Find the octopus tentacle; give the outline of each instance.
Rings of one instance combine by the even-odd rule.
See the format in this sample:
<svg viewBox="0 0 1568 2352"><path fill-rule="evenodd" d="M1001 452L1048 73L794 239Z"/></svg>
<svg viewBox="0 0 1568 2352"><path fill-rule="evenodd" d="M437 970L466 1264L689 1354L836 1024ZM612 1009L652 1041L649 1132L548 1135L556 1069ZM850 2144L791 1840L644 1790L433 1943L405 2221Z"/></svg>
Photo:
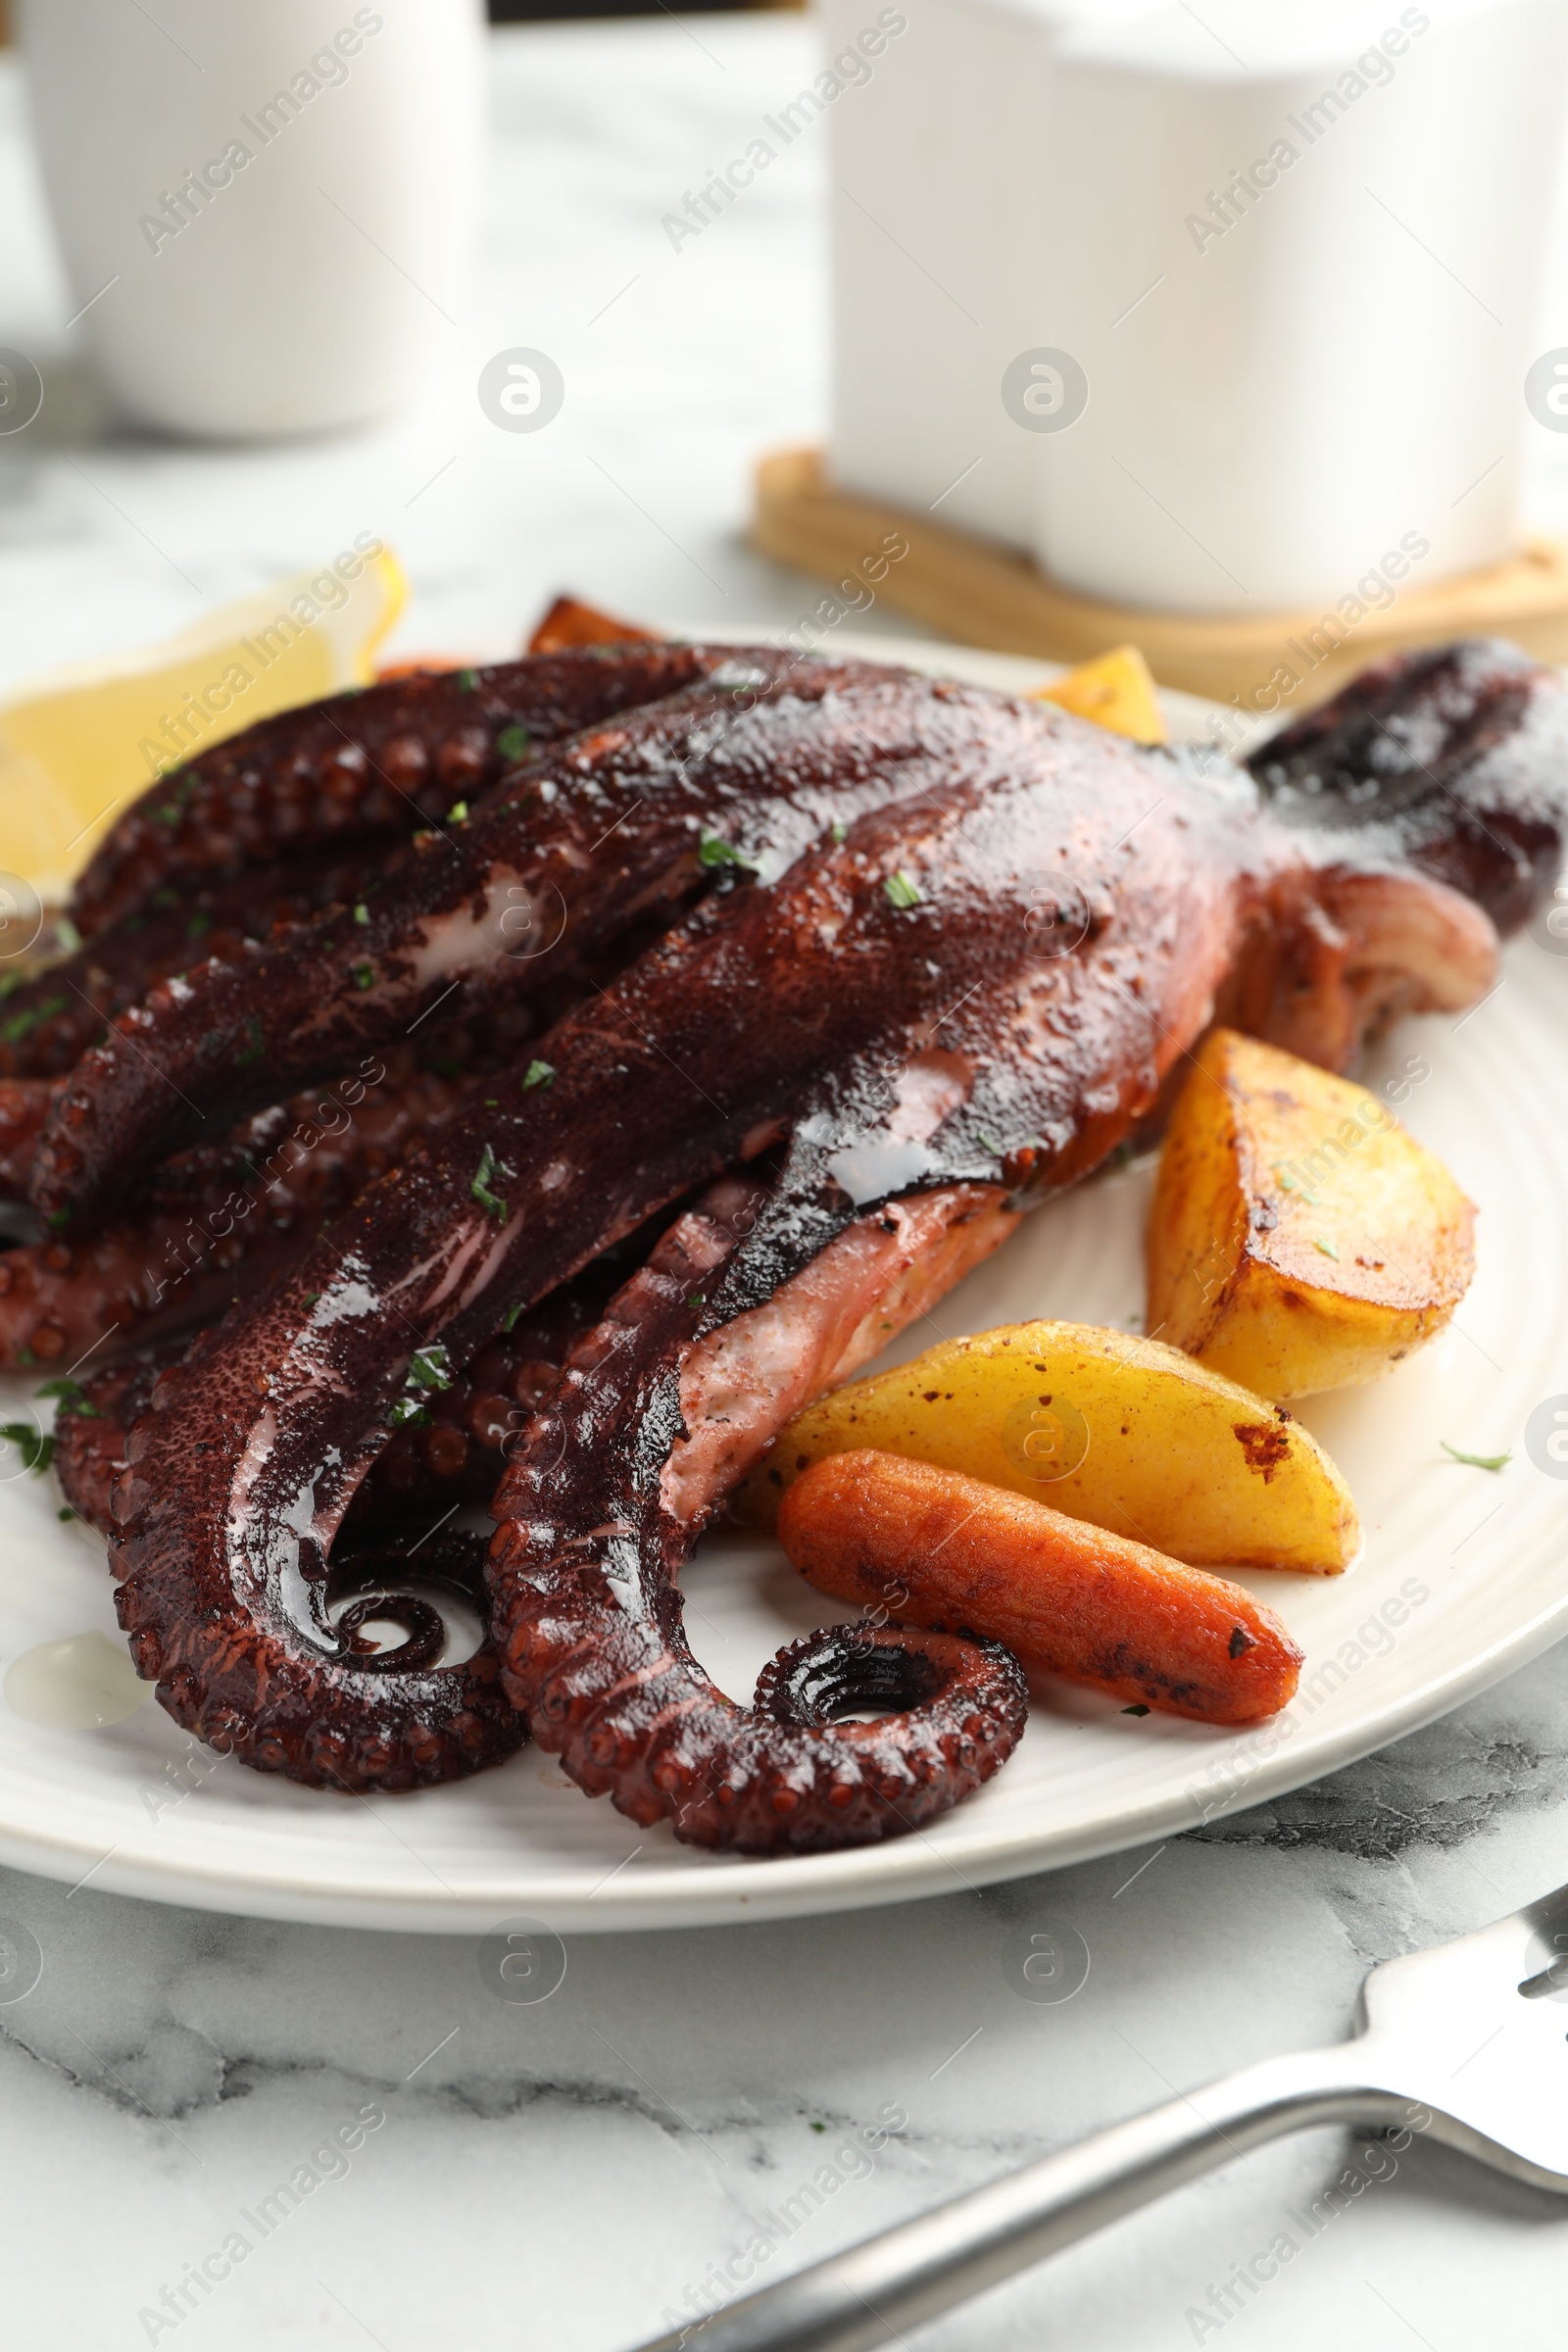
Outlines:
<svg viewBox="0 0 1568 2352"><path fill-rule="evenodd" d="M152 1406L157 1385L164 1372L183 1361L189 1346L166 1341L163 1345L124 1358L80 1382L61 1399L54 1428L53 1465L67 1503L76 1516L106 1536L113 1530L112 1499L114 1482L126 1467L125 1447L129 1430Z"/></svg>
<svg viewBox="0 0 1568 2352"><path fill-rule="evenodd" d="M1568 773L1568 691L1560 672L1544 668L1506 641L1477 639L1393 655L1361 671L1338 695L1270 737L1248 762L1272 808L1298 827L1322 831L1328 856L1347 846L1362 868L1384 863L1426 873L1483 906L1504 935L1522 925L1556 880L1563 850L1563 779Z"/></svg>
<svg viewBox="0 0 1568 2352"><path fill-rule="evenodd" d="M129 1213L81 1240L61 1234L0 1251L0 1368L55 1364L106 1347L113 1353L161 1329L207 1320L297 1259L323 1222L442 1123L477 1083L417 1069L406 1048L394 1071L373 1060L334 1089L298 1098L245 1122L223 1145L201 1149L157 1170ZM54 1092L59 1082L34 1081L26 1091ZM0 1088L0 1117L8 1096L24 1089Z"/></svg>
<svg viewBox="0 0 1568 2352"><path fill-rule="evenodd" d="M398 1592L372 1614L402 1622L412 1636L407 1656L368 1649L353 1614L333 1622L332 1603L371 1583L380 1593L408 1579L448 1583L484 1611L477 1539L440 1534L428 1540L376 1533L327 1563L324 1549L315 1555L309 1595L316 1640L302 1642L286 1611L270 1624L246 1592L198 1589L171 1613L164 1591L134 1574L138 1545L119 1535L124 1522L137 1520L150 1476L200 1471L182 1451L180 1401L193 1386L206 1386L215 1343L210 1337L158 1381L151 1409L128 1432L125 1468L114 1481L111 1503L119 1538L110 1540L110 1566L122 1582L116 1603L139 1673L159 1679L159 1695L175 1719L199 1730L207 1743L253 1766L346 1791L394 1790L448 1782L501 1762L524 1741L528 1729L500 1687L494 1646L488 1636L469 1659L449 1666L432 1657L428 1619ZM418 1542L417 1570L408 1555Z"/></svg>
<svg viewBox="0 0 1568 2352"><path fill-rule="evenodd" d="M41 1144L33 1198L46 1215L91 1221L129 1169L182 1148L208 1119L226 1119L335 1069L444 1005L447 1014L535 989L565 961L580 961L650 914L668 922L692 891L753 870L774 879L809 845L868 808L922 795L961 766L978 786L1050 757L1085 772L1098 764L1099 745L1063 713L864 664L805 663L795 654L709 651L704 683L599 730L543 759L449 836L430 838L360 909L339 911L234 964L202 967L155 993L79 1064Z"/></svg>
<svg viewBox="0 0 1568 2352"><path fill-rule="evenodd" d="M705 1449L708 1476L665 1479L683 1430L682 1378L709 1316L704 1301L741 1250L732 1186L679 1221L573 1355L498 1494L490 1581L507 1689L520 1704L526 1690L536 1738L590 1793L606 1793L640 1826L668 1819L679 1838L761 1853L865 1842L920 1827L993 1776L1022 1732L1028 1699L1022 1670L1001 1646L891 1627L835 1628L782 1652L763 1672L753 1709L735 1704L697 1664L684 1636L676 1576L702 1526L765 1439L754 1420L747 1448ZM869 1300L864 1269L844 1235L823 1255L844 1265L793 1307L819 1363L823 1327L858 1322ZM839 1723L857 1708L893 1705L901 1712L876 1723ZM968 1194L955 1196L955 1214L974 1210ZM847 1316L837 1294L847 1284L855 1302Z"/></svg>
<svg viewBox="0 0 1568 2352"><path fill-rule="evenodd" d="M0 1004L0 1074L22 1077L63 1075L100 1038L109 1018L138 1002L152 986L208 959L225 960L241 953L245 943L266 941L277 925L301 922L331 905L356 903L382 873L391 846L385 841L352 855L325 859L318 849L218 880L160 885L141 903L95 933L90 941L13 979Z"/></svg>
<svg viewBox="0 0 1568 2352"><path fill-rule="evenodd" d="M395 1520L407 1513L487 1503L532 1414L556 1384L571 1345L596 1323L650 1237L638 1236L622 1248L606 1253L489 1342L470 1361L452 1371L448 1388L425 1391L419 1410L399 1424L359 1487L344 1520L347 1532ZM114 1481L126 1467L127 1432L151 1409L162 1375L185 1362L202 1334L152 1342L74 1383L58 1408L53 1460L65 1499L81 1518L108 1536L115 1526L111 1504Z"/></svg>
<svg viewBox="0 0 1568 2352"><path fill-rule="evenodd" d="M759 1677L754 1702L758 1711L785 1724L822 1728L868 1706L906 1709L940 1698L946 1705L927 1730L943 1752L956 1752L987 1730L979 1711L996 1706L997 1665L1002 1646L975 1637L957 1638L911 1627L828 1626L803 1638L776 1653ZM873 1758L870 1783L875 1789L879 1775ZM886 1790L876 1788L883 1805L891 1802ZM863 1771L867 1760L861 1753L855 1759Z"/></svg>
<svg viewBox="0 0 1568 2352"><path fill-rule="evenodd" d="M300 850L330 848L360 834L397 839L481 794L530 752L673 690L703 673L703 657L679 646L590 649L453 672L419 673L280 713L221 742L151 784L99 844L74 890L71 912L84 939L132 908L161 885L232 873Z"/></svg>

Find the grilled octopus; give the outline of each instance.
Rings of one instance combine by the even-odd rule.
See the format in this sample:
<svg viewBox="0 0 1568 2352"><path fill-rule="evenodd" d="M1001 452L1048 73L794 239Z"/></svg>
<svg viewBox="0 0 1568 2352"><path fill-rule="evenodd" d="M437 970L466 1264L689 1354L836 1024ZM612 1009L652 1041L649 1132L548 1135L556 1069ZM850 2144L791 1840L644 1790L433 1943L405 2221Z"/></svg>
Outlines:
<svg viewBox="0 0 1568 2352"><path fill-rule="evenodd" d="M612 713L660 697L700 676L710 662L695 649L648 646L611 659L592 648L472 670L414 676L279 714L212 749L147 790L108 833L75 886L69 916L79 945L33 970L15 967L0 977L0 1078L47 1077L70 1071L112 1019L198 961L220 964L260 949L279 924L292 926L334 906L351 909L381 884L394 854L418 830L442 839L453 813L543 749ZM261 1106L294 1089L252 1087L245 1107ZM321 1066L303 1085L333 1076Z"/></svg>
<svg viewBox="0 0 1568 2352"><path fill-rule="evenodd" d="M644 645L609 661L595 648L466 670L420 673L280 713L204 752L145 791L103 839L74 886L70 912L84 940L143 906L157 890L236 875L282 858L338 851L354 841L388 843L443 819L454 804L474 798L536 747L568 737L604 717L665 694L703 674L702 654L679 646Z"/></svg>
<svg viewBox="0 0 1568 2352"><path fill-rule="evenodd" d="M697 1536L800 1402L855 1368L1013 1229L1022 1211L1093 1170L1158 1103L1190 1046L1216 1015L1339 1066L1396 1009L1468 1005L1492 984L1498 918L1516 921L1560 852L1568 729L1559 683L1503 648L1387 664L1311 727L1278 738L1257 780L1217 763L1144 753L1053 710L857 664L785 669L771 654L728 654L701 682L547 755L470 823L491 867L461 852L462 892L434 887L417 852L390 881L384 965L319 1011L334 1067L365 1009L418 1006L437 980L483 995L498 958L484 926L498 891L557 875L569 929L601 942L631 906L670 917L662 934L339 1217L302 1261L168 1372L126 1436L110 1549L134 1658L177 1722L266 1770L362 1790L451 1778L496 1753L486 1718L420 1653L406 1677L330 1615L339 1534L403 1418L617 1242L698 1195L572 1349L558 1382L509 1448L488 1570L494 1660L517 1715L584 1787L697 1842L768 1852L875 1839L931 1819L1001 1765L1022 1727L1023 1689L1004 1652L895 1626L819 1635L773 1661L749 1708L717 1691L684 1642L677 1574ZM54 1163L61 1196L91 1211L92 1149ZM118 1063L75 1085L78 1140ZM306 935L319 982L343 948L327 921ZM605 822L628 840L596 866L586 843ZM269 1032L270 1083L298 1065ZM901 1710L875 1724L842 1720L869 1704Z"/></svg>
<svg viewBox="0 0 1568 2352"><path fill-rule="evenodd" d="M1039 715L972 688L938 683L913 693L907 675L862 663L810 663L776 650L687 649L695 684L585 731L508 777L458 825L424 835L360 906L338 909L233 962L213 961L157 990L80 1062L48 1116L38 1143L31 1198L56 1226L91 1224L131 1173L282 1095L328 1077L432 1015L455 1018L552 985L564 967L607 954L631 925L670 920L692 897L741 874L777 875L836 820L936 788L959 764L978 782L1028 757ZM639 680L652 663L647 654L624 658Z"/></svg>
<svg viewBox="0 0 1568 2352"><path fill-rule="evenodd" d="M214 1317L296 1257L324 1221L434 1129L482 1078L456 1080L416 1066L407 1046L381 1061L368 1057L358 1073L244 1120L224 1142L184 1153L151 1174L132 1209L83 1238L55 1235L0 1251L0 1364L9 1370L120 1352L134 1341Z"/></svg>

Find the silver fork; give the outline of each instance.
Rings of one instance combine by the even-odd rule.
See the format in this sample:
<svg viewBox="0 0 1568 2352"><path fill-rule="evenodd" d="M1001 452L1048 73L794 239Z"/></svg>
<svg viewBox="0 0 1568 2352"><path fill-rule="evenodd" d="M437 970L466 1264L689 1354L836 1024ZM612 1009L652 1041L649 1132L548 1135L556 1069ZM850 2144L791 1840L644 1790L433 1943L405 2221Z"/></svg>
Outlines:
<svg viewBox="0 0 1568 2352"><path fill-rule="evenodd" d="M1439 1947L1380 1965L1364 1981L1355 2038L1337 2047L1267 2060L986 2185L643 2347L647 2352L868 2352L1239 2154L1299 2130L1341 2122L1370 2131L1420 2132L1535 2186L1568 2192L1568 1890L1566 1886L1501 1921Z"/></svg>

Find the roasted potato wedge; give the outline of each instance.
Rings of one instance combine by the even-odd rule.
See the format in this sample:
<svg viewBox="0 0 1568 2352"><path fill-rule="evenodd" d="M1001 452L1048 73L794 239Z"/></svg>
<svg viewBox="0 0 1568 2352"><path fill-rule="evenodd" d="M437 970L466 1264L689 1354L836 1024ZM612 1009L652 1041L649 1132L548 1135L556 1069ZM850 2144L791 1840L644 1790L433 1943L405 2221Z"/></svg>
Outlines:
<svg viewBox="0 0 1568 2352"><path fill-rule="evenodd" d="M1034 699L1047 700L1143 745L1164 744L1167 734L1154 680L1139 648L1128 644L1079 665L1048 687L1037 690Z"/></svg>
<svg viewBox="0 0 1568 2352"><path fill-rule="evenodd" d="M779 1536L792 1565L816 1588L889 1619L1002 1641L1030 1671L1058 1673L1136 1705L1211 1723L1238 1724L1266 1719L1287 1704L1297 1688L1301 1652L1279 1618L1242 1587L1025 1496L906 1457L867 1450L827 1457L801 1475L780 1505Z"/></svg>
<svg viewBox="0 0 1568 2352"><path fill-rule="evenodd" d="M558 596L533 631L524 650L530 655L553 654L597 644L658 642L649 631L636 624L624 621L568 596Z"/></svg>
<svg viewBox="0 0 1568 2352"><path fill-rule="evenodd" d="M1224 1029L1207 1038L1174 1110L1162 1155L1148 1236L1149 1329L1204 1363L1275 1401L1374 1379L1445 1327L1472 1279L1474 1209L1440 1160L1408 1135L1378 1096L1273 1048Z"/></svg>
<svg viewBox="0 0 1568 2352"><path fill-rule="evenodd" d="M808 1465L828 1455L867 1448L915 1457L1022 1494L1191 1564L1275 1567L1333 1574L1348 1565L1360 1541L1354 1504L1343 1478L1313 1438L1285 1412L1160 1343L1090 1326L1033 1321L945 1343L902 1366L845 1386L808 1407L789 1424L744 1489L740 1515L755 1524L774 1525L779 1496Z"/></svg>

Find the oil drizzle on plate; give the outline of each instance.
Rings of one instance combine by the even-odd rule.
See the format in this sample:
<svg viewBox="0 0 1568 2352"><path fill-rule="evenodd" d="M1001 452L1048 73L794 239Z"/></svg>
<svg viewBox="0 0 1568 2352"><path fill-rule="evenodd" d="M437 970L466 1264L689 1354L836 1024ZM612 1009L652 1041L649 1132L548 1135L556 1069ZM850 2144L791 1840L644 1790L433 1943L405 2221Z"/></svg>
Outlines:
<svg viewBox="0 0 1568 2352"><path fill-rule="evenodd" d="M138 1678L127 1651L109 1641L101 1632L91 1631L42 1644L16 1658L5 1675L4 1697L9 1709L28 1722L51 1729L77 1730L104 1728L126 1718L151 1697L152 1686Z"/></svg>

